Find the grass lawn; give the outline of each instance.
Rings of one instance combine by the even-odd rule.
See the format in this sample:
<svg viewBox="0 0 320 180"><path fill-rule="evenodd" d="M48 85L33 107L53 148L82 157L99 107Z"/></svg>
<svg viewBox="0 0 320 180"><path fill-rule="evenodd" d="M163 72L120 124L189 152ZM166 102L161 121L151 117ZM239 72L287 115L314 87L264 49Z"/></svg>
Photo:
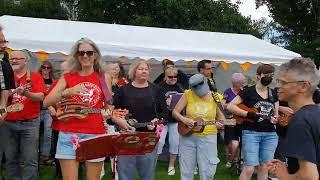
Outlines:
<svg viewBox="0 0 320 180"><path fill-rule="evenodd" d="M225 163L224 153L223 148L223 144L219 143L219 154L220 162L218 165L217 171L215 175L215 180L235 180L239 178L239 176L238 175L234 175L230 170L224 167ZM158 161L158 164L156 172L156 180L178 180L180 179L180 175L178 163L176 166L176 172L175 176L168 176L167 173L168 164L165 162ZM40 169L39 176L38 180L54 180L55 171L55 167L53 166L41 166ZM110 180L111 178L111 172L110 163L106 162L108 163L105 163L105 168L106 174L103 179L106 180ZM200 180L198 174L195 178L195 180ZM85 179L84 177L83 180Z"/></svg>

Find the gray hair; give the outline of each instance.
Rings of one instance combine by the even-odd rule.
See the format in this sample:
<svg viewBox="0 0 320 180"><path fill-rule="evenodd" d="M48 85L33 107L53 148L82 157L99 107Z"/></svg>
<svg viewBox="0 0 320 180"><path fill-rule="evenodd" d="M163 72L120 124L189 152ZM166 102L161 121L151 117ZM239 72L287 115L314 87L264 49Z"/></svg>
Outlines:
<svg viewBox="0 0 320 180"><path fill-rule="evenodd" d="M0 32L4 31L3 30L3 27L0 23Z"/></svg>
<svg viewBox="0 0 320 180"><path fill-rule="evenodd" d="M130 65L128 73L129 79L133 81L135 78L136 71L139 65L144 64L146 64L148 67L150 72L151 69L150 66L147 62L146 60L140 59Z"/></svg>
<svg viewBox="0 0 320 180"><path fill-rule="evenodd" d="M310 83L311 87L310 93L313 94L316 89L318 84L319 84L319 73L314 62L309 58L305 58L299 57L300 58L295 58L285 63L280 66L280 71L297 73L295 74L298 76L295 76L297 81L306 81Z"/></svg>
<svg viewBox="0 0 320 180"><path fill-rule="evenodd" d="M74 46L73 46L69 55L69 59L68 60L70 67L71 72L76 72L81 70L81 65L78 58L78 50L80 45L83 44L88 44L92 46L95 52L95 55L96 59L93 66L94 70L99 73L103 71L102 68L102 56L100 51L98 47L93 41L88 38L84 37L77 41Z"/></svg>
<svg viewBox="0 0 320 180"><path fill-rule="evenodd" d="M240 80L244 79L245 80L246 79L244 75L241 73L233 73L231 79L232 83L234 83Z"/></svg>

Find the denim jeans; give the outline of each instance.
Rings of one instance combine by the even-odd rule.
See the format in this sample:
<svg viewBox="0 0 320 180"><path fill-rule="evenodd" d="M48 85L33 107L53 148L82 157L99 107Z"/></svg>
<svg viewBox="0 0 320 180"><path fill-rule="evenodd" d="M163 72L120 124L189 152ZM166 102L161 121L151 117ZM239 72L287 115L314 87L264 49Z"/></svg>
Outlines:
<svg viewBox="0 0 320 180"><path fill-rule="evenodd" d="M178 154L179 144L179 134L177 129L178 123L167 123L169 124L165 125L162 131L162 133L158 143L158 147L157 154L161 154L163 149L164 143L165 145L165 140L168 133L169 133L169 150L170 154L174 154L176 155Z"/></svg>
<svg viewBox="0 0 320 180"><path fill-rule="evenodd" d="M3 135L7 142L5 149L6 161L8 176L10 180L33 180L37 179L38 171L38 158L39 130L40 122L39 117L35 119L19 121L6 121L4 124L4 128Z"/></svg>
<svg viewBox="0 0 320 180"><path fill-rule="evenodd" d="M41 110L40 117L40 121L43 125L43 131L40 135L40 155L42 156L49 157L50 155L51 144L52 136L52 127L51 129L52 118L50 115L48 110L46 108L45 110Z"/></svg>
<svg viewBox="0 0 320 180"><path fill-rule="evenodd" d="M181 180L194 180L194 171L196 164L198 164L200 177L201 180L212 180L215 174L217 166L220 160L219 161L217 150L217 135L197 136L192 135L188 136L180 136L179 149L179 161L181 176Z"/></svg>
<svg viewBox="0 0 320 180"><path fill-rule="evenodd" d="M116 157L118 158L117 172L119 172L119 180L135 180L135 177L138 170L139 178L141 180L154 180L155 178L156 162L157 154L156 156L156 151L157 147L152 153L148 153L144 155L138 155L120 156Z"/></svg>
<svg viewBox="0 0 320 180"><path fill-rule="evenodd" d="M278 135L274 132L258 132L254 131L244 130L242 132L242 145L244 160L244 165L249 166L256 166L263 163L266 163L273 159L274 155L278 142Z"/></svg>

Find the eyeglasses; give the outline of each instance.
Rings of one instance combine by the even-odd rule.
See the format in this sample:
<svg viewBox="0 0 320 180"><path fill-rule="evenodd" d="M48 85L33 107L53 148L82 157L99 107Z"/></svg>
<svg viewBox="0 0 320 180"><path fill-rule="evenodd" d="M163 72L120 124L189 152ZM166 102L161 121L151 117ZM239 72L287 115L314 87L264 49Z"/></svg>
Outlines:
<svg viewBox="0 0 320 180"><path fill-rule="evenodd" d="M280 79L276 79L276 83L280 85L285 85L293 83L305 82L307 82L303 80L295 81L285 81Z"/></svg>
<svg viewBox="0 0 320 180"><path fill-rule="evenodd" d="M205 83L204 82L204 81L201 82L195 85L191 86L193 88L197 88Z"/></svg>
<svg viewBox="0 0 320 180"><path fill-rule="evenodd" d="M48 66L41 66L42 69L48 69L48 70L52 68Z"/></svg>
<svg viewBox="0 0 320 180"><path fill-rule="evenodd" d="M8 44L10 42L6 40L2 40L1 39L0 44Z"/></svg>
<svg viewBox="0 0 320 180"><path fill-rule="evenodd" d="M77 52L78 56L84 56L85 54L89 57L93 56L95 52L93 51L79 51Z"/></svg>
<svg viewBox="0 0 320 180"><path fill-rule="evenodd" d="M26 58L10 58L9 61L17 60L16 61L24 60Z"/></svg>
<svg viewBox="0 0 320 180"><path fill-rule="evenodd" d="M166 76L171 79L176 78L178 77L176 76Z"/></svg>

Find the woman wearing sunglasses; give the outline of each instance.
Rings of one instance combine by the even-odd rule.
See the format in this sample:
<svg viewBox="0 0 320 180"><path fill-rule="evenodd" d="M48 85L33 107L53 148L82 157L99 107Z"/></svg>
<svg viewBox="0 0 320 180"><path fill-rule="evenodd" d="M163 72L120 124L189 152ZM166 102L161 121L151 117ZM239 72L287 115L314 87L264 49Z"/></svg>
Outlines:
<svg viewBox="0 0 320 180"><path fill-rule="evenodd" d="M167 133L169 133L169 150L170 156L169 160L168 175L173 176L171 175L175 175L175 163L178 152L179 140L179 135L177 129L177 121L172 116L172 109L170 109L172 100L172 96L177 93L183 93L184 89L182 87L178 82L177 84L178 78L178 69L174 67L168 67L165 71L165 80L159 83L158 86L163 89L162 90L162 96L164 96L165 101L163 102L168 109L168 113L167 113L165 118L168 122L164 127L162 131L161 137L158 143L158 148L157 153L159 156L162 152L163 146L164 146Z"/></svg>
<svg viewBox="0 0 320 180"><path fill-rule="evenodd" d="M41 104L41 108L40 117L41 127L42 131L40 131L40 147L39 145L40 151L40 162L44 163L45 164L49 164L53 162L53 159L50 154L52 137L52 130L51 128L52 118L49 113L47 108L43 107L42 102ZM46 91L47 91L55 79L53 68L52 64L48 61L44 61L40 67L38 71L42 76L44 80L46 87Z"/></svg>
<svg viewBox="0 0 320 180"><path fill-rule="evenodd" d="M201 180L212 180L216 171L217 165L219 162L217 151L217 137L218 129L223 127L223 125L217 122L216 125L208 125L204 127L204 131L200 133L192 133L192 135L186 136L180 135L179 150L179 160L181 176L181 180L194 180L194 169L197 163L198 164L200 177ZM213 121L226 120L222 112L221 112L213 98L212 94L207 83L207 79L201 74L194 74L189 80L190 89L185 91L173 111L173 116L179 121L190 127L194 127L194 119L200 118L204 121ZM186 116L181 115L182 109L186 109Z"/></svg>
<svg viewBox="0 0 320 180"><path fill-rule="evenodd" d="M70 66L70 73L64 74L53 89L47 96L44 101L44 107L52 106L62 99L65 98L81 103L85 103L91 108L103 109L104 95L99 81L99 77L105 77L105 82L111 95L111 82L110 77L103 72L101 66L101 54L96 44L91 40L87 38L83 38L78 40L71 50L68 62ZM85 118L81 120L71 117L63 121L59 124L59 134L56 153L55 157L60 161L63 179L78 179L78 172L79 162L75 160L76 156L71 139L75 135L78 140L94 137L106 133L102 112L102 114L98 113L88 114ZM90 160L86 162L86 171L87 179L99 180L102 168L103 162L105 158L100 158L98 159ZM130 126L123 120L118 118L117 124L124 129L128 128Z"/></svg>

